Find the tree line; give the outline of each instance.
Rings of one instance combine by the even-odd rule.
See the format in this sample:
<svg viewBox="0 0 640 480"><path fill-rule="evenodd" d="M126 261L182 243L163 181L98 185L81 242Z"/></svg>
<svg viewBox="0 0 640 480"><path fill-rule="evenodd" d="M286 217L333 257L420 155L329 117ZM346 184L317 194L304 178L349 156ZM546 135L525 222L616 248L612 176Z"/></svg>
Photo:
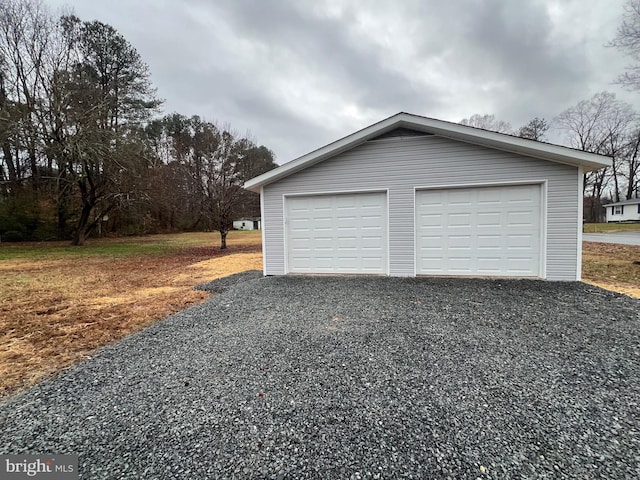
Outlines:
<svg viewBox="0 0 640 480"><path fill-rule="evenodd" d="M276 167L273 153L247 135L240 135L228 125L218 126L199 117L174 113L160 117L161 102L151 82L149 68L132 45L113 27L98 21L84 22L73 14L53 15L40 0L5 0L0 3L0 241L66 239L79 246L93 233L137 234L194 230L218 230L224 247L227 232L235 216L259 216L259 197L241 187L245 180ZM570 147L612 157L613 166L586 174L584 182L586 220L602 220L602 203L640 196L640 115L628 104L617 99L613 93L601 92L568 108L549 121L537 117L518 129L492 115L473 115L460 123L546 142L551 128ZM635 62L617 81L633 90L640 87L640 0L627 0L622 24L610 46L620 49Z"/></svg>
<svg viewBox="0 0 640 480"><path fill-rule="evenodd" d="M161 101L151 83L149 69L133 46L113 27L98 21L83 21L71 14L54 16L40 0L8 0L0 3L0 235L2 240L70 239L74 245L82 245L88 236L98 231L131 234L202 229L219 230L224 248L226 233L235 216L259 216L258 196L241 188L244 181L276 166L273 154L268 148L256 144L249 135L240 136L228 125L220 126L195 116L189 117L175 113L159 118Z"/></svg>

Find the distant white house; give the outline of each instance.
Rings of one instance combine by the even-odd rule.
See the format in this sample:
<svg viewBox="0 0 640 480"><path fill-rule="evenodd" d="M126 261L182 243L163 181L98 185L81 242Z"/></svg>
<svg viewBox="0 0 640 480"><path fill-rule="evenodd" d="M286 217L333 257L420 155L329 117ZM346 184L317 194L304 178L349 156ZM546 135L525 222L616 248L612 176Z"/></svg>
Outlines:
<svg viewBox="0 0 640 480"><path fill-rule="evenodd" d="M640 221L640 198L636 198L608 204L604 205L606 212L606 222Z"/></svg>
<svg viewBox="0 0 640 480"><path fill-rule="evenodd" d="M237 230L259 230L261 227L261 218L245 218L233 221L233 228Z"/></svg>

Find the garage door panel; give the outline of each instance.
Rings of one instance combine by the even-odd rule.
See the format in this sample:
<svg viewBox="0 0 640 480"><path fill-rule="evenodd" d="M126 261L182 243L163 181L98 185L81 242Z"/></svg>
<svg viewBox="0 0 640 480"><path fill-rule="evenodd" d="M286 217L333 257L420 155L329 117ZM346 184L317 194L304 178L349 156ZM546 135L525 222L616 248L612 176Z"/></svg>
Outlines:
<svg viewBox="0 0 640 480"><path fill-rule="evenodd" d="M308 248L309 243L308 241L304 242L300 241L300 242L296 241L290 246L290 250L298 255L304 254L308 254L311 251L309 247Z"/></svg>
<svg viewBox="0 0 640 480"><path fill-rule="evenodd" d="M303 228L309 229L312 225L310 220L306 218L293 218L290 223L291 228L294 229L305 229Z"/></svg>
<svg viewBox="0 0 640 480"><path fill-rule="evenodd" d="M463 203L469 204L471 201L471 197L470 193L466 190L459 189L454 191L449 191L448 196L446 202L449 204L454 205L458 204ZM442 198L441 196L441 201L443 201Z"/></svg>
<svg viewBox="0 0 640 480"><path fill-rule="evenodd" d="M315 237L314 239L315 249L319 251L329 251L333 250L333 238L327 238L325 237L321 238ZM307 241L306 251L312 251L308 246L309 242Z"/></svg>
<svg viewBox="0 0 640 480"><path fill-rule="evenodd" d="M417 200L423 205L427 205L436 206L442 204L442 196L439 190L434 190L427 192L425 191L423 196Z"/></svg>
<svg viewBox="0 0 640 480"><path fill-rule="evenodd" d="M454 257L450 257L448 263L448 269L453 273L461 274L465 273L469 273L472 271L471 264L471 258L467 257L456 256Z"/></svg>
<svg viewBox="0 0 640 480"><path fill-rule="evenodd" d="M467 227L471 219L470 214L466 213L451 213L448 218L448 225L453 227L458 226Z"/></svg>
<svg viewBox="0 0 640 480"><path fill-rule="evenodd" d="M508 203L513 205L518 204L533 204L532 198L530 197L528 192L524 189L517 191L513 190L509 192L507 200Z"/></svg>
<svg viewBox="0 0 640 480"><path fill-rule="evenodd" d="M442 249L441 236L437 235L423 235L421 238L422 241L418 248L422 250Z"/></svg>
<svg viewBox="0 0 640 480"><path fill-rule="evenodd" d="M380 245L383 240L379 235L374 237L365 237L361 238L361 248L367 250L376 250L382 252L383 249L381 245Z"/></svg>
<svg viewBox="0 0 640 480"><path fill-rule="evenodd" d="M476 200L477 200L477 203L485 205L500 205L501 200L500 192L493 190L483 190L485 191L478 192Z"/></svg>
<svg viewBox="0 0 640 480"><path fill-rule="evenodd" d="M428 274L439 274L445 267L445 263L442 256L435 256L433 257L425 257L423 260L421 273Z"/></svg>
<svg viewBox="0 0 640 480"><path fill-rule="evenodd" d="M417 274L462 275L525 276L535 277L540 275L541 245L541 208L542 202L540 185L520 185L518 186L480 187L416 192L416 270Z"/></svg>
<svg viewBox="0 0 640 480"><path fill-rule="evenodd" d="M477 248L483 250L489 249L494 250L501 250L502 248L501 236L496 234L489 235L483 234L477 234L476 237L477 244Z"/></svg>
<svg viewBox="0 0 640 480"><path fill-rule="evenodd" d="M507 217L508 224L511 226L523 226L528 227L533 225L532 217L537 216L531 211L515 211L513 212L508 212Z"/></svg>
<svg viewBox="0 0 640 480"><path fill-rule="evenodd" d="M351 229L355 229L359 227L360 220L354 215L339 215L334 217L329 220L328 224L335 226L339 228Z"/></svg>
<svg viewBox="0 0 640 480"><path fill-rule="evenodd" d="M501 269L502 256L478 256L477 261L478 273L486 274L491 273L499 273Z"/></svg>
<svg viewBox="0 0 640 480"><path fill-rule="evenodd" d="M347 238L347 236L354 236L358 230L358 226L353 224L353 222L343 224L338 220L333 224L333 228L339 237Z"/></svg>
<svg viewBox="0 0 640 480"><path fill-rule="evenodd" d="M467 238L457 238L449 238L447 245L449 250L454 250L458 251L458 254L462 254L460 253L466 251L468 252L472 250L471 241Z"/></svg>
<svg viewBox="0 0 640 480"><path fill-rule="evenodd" d="M379 267L378 262L379 264L379 255L373 255L371 256L363 256L362 259L362 267L367 270L369 271L378 269Z"/></svg>
<svg viewBox="0 0 640 480"><path fill-rule="evenodd" d="M359 220L361 228L368 228L372 227L381 229L382 216L378 215L364 215Z"/></svg>
<svg viewBox="0 0 640 480"><path fill-rule="evenodd" d="M290 197L285 200L287 259L288 273L370 273L380 274L387 273L387 202L385 193L359 193L355 194L321 195L298 197ZM297 254L302 244L306 248L304 256Z"/></svg>
<svg viewBox="0 0 640 480"><path fill-rule="evenodd" d="M532 234L512 234L507 236L507 245L509 249L525 249L530 252L531 246L536 242Z"/></svg>
<svg viewBox="0 0 640 480"><path fill-rule="evenodd" d="M524 256L521 258L511 257L507 259L508 269L513 272L519 272L525 274L529 271L530 267L531 257Z"/></svg>
<svg viewBox="0 0 640 480"><path fill-rule="evenodd" d="M443 218L441 214L424 214L420 216L422 228L426 228L430 227L437 228L442 228L442 224ZM422 206L425 208L431 208L431 206Z"/></svg>
<svg viewBox="0 0 640 480"><path fill-rule="evenodd" d="M496 228L500 226L502 216L501 212L478 212L477 217L477 227L483 227Z"/></svg>

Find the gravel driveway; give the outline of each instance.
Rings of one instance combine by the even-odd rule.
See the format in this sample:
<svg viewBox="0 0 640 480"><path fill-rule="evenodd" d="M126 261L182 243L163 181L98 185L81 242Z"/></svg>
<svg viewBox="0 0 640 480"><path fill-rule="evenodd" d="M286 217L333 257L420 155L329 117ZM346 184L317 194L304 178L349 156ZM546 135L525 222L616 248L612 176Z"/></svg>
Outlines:
<svg viewBox="0 0 640 480"><path fill-rule="evenodd" d="M4 453L80 453L80 472L85 479L328 478L639 478L640 474L640 301L583 284L534 281L498 281L457 279L288 277L258 279L251 273L244 283L235 278L209 287L228 291L201 305L179 313L106 348L70 370L0 405L0 451Z"/></svg>

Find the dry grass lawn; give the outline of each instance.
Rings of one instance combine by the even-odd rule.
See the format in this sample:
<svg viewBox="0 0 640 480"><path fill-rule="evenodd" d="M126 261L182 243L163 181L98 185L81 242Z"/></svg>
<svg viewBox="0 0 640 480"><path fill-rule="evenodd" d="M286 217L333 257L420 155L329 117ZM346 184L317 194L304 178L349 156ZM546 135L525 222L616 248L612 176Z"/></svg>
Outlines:
<svg viewBox="0 0 640 480"><path fill-rule="evenodd" d="M583 281L610 290L626 294L640 299L640 246L635 246L590 242L583 242Z"/></svg>
<svg viewBox="0 0 640 480"><path fill-rule="evenodd" d="M91 240L86 247L68 247L66 243L26 244L0 244L0 398L32 385L45 376L58 371L89 355L96 348L120 338L162 317L204 300L209 294L192 290L194 285L246 270L262 268L260 232L232 232L229 237L229 248L225 252L218 249L219 236L213 233L193 233L132 238ZM640 298L640 263L640 247L584 242L583 276L585 282Z"/></svg>
<svg viewBox="0 0 640 480"><path fill-rule="evenodd" d="M32 385L44 376L68 366L91 353L95 348L120 338L156 320L207 298L207 293L193 290L193 285L246 270L262 268L260 232L231 232L228 238L229 249L222 251L218 247L219 235L212 233L191 233L175 235L160 235L138 238L89 240L87 247L68 247L66 243L0 245L0 372L0 397Z"/></svg>

